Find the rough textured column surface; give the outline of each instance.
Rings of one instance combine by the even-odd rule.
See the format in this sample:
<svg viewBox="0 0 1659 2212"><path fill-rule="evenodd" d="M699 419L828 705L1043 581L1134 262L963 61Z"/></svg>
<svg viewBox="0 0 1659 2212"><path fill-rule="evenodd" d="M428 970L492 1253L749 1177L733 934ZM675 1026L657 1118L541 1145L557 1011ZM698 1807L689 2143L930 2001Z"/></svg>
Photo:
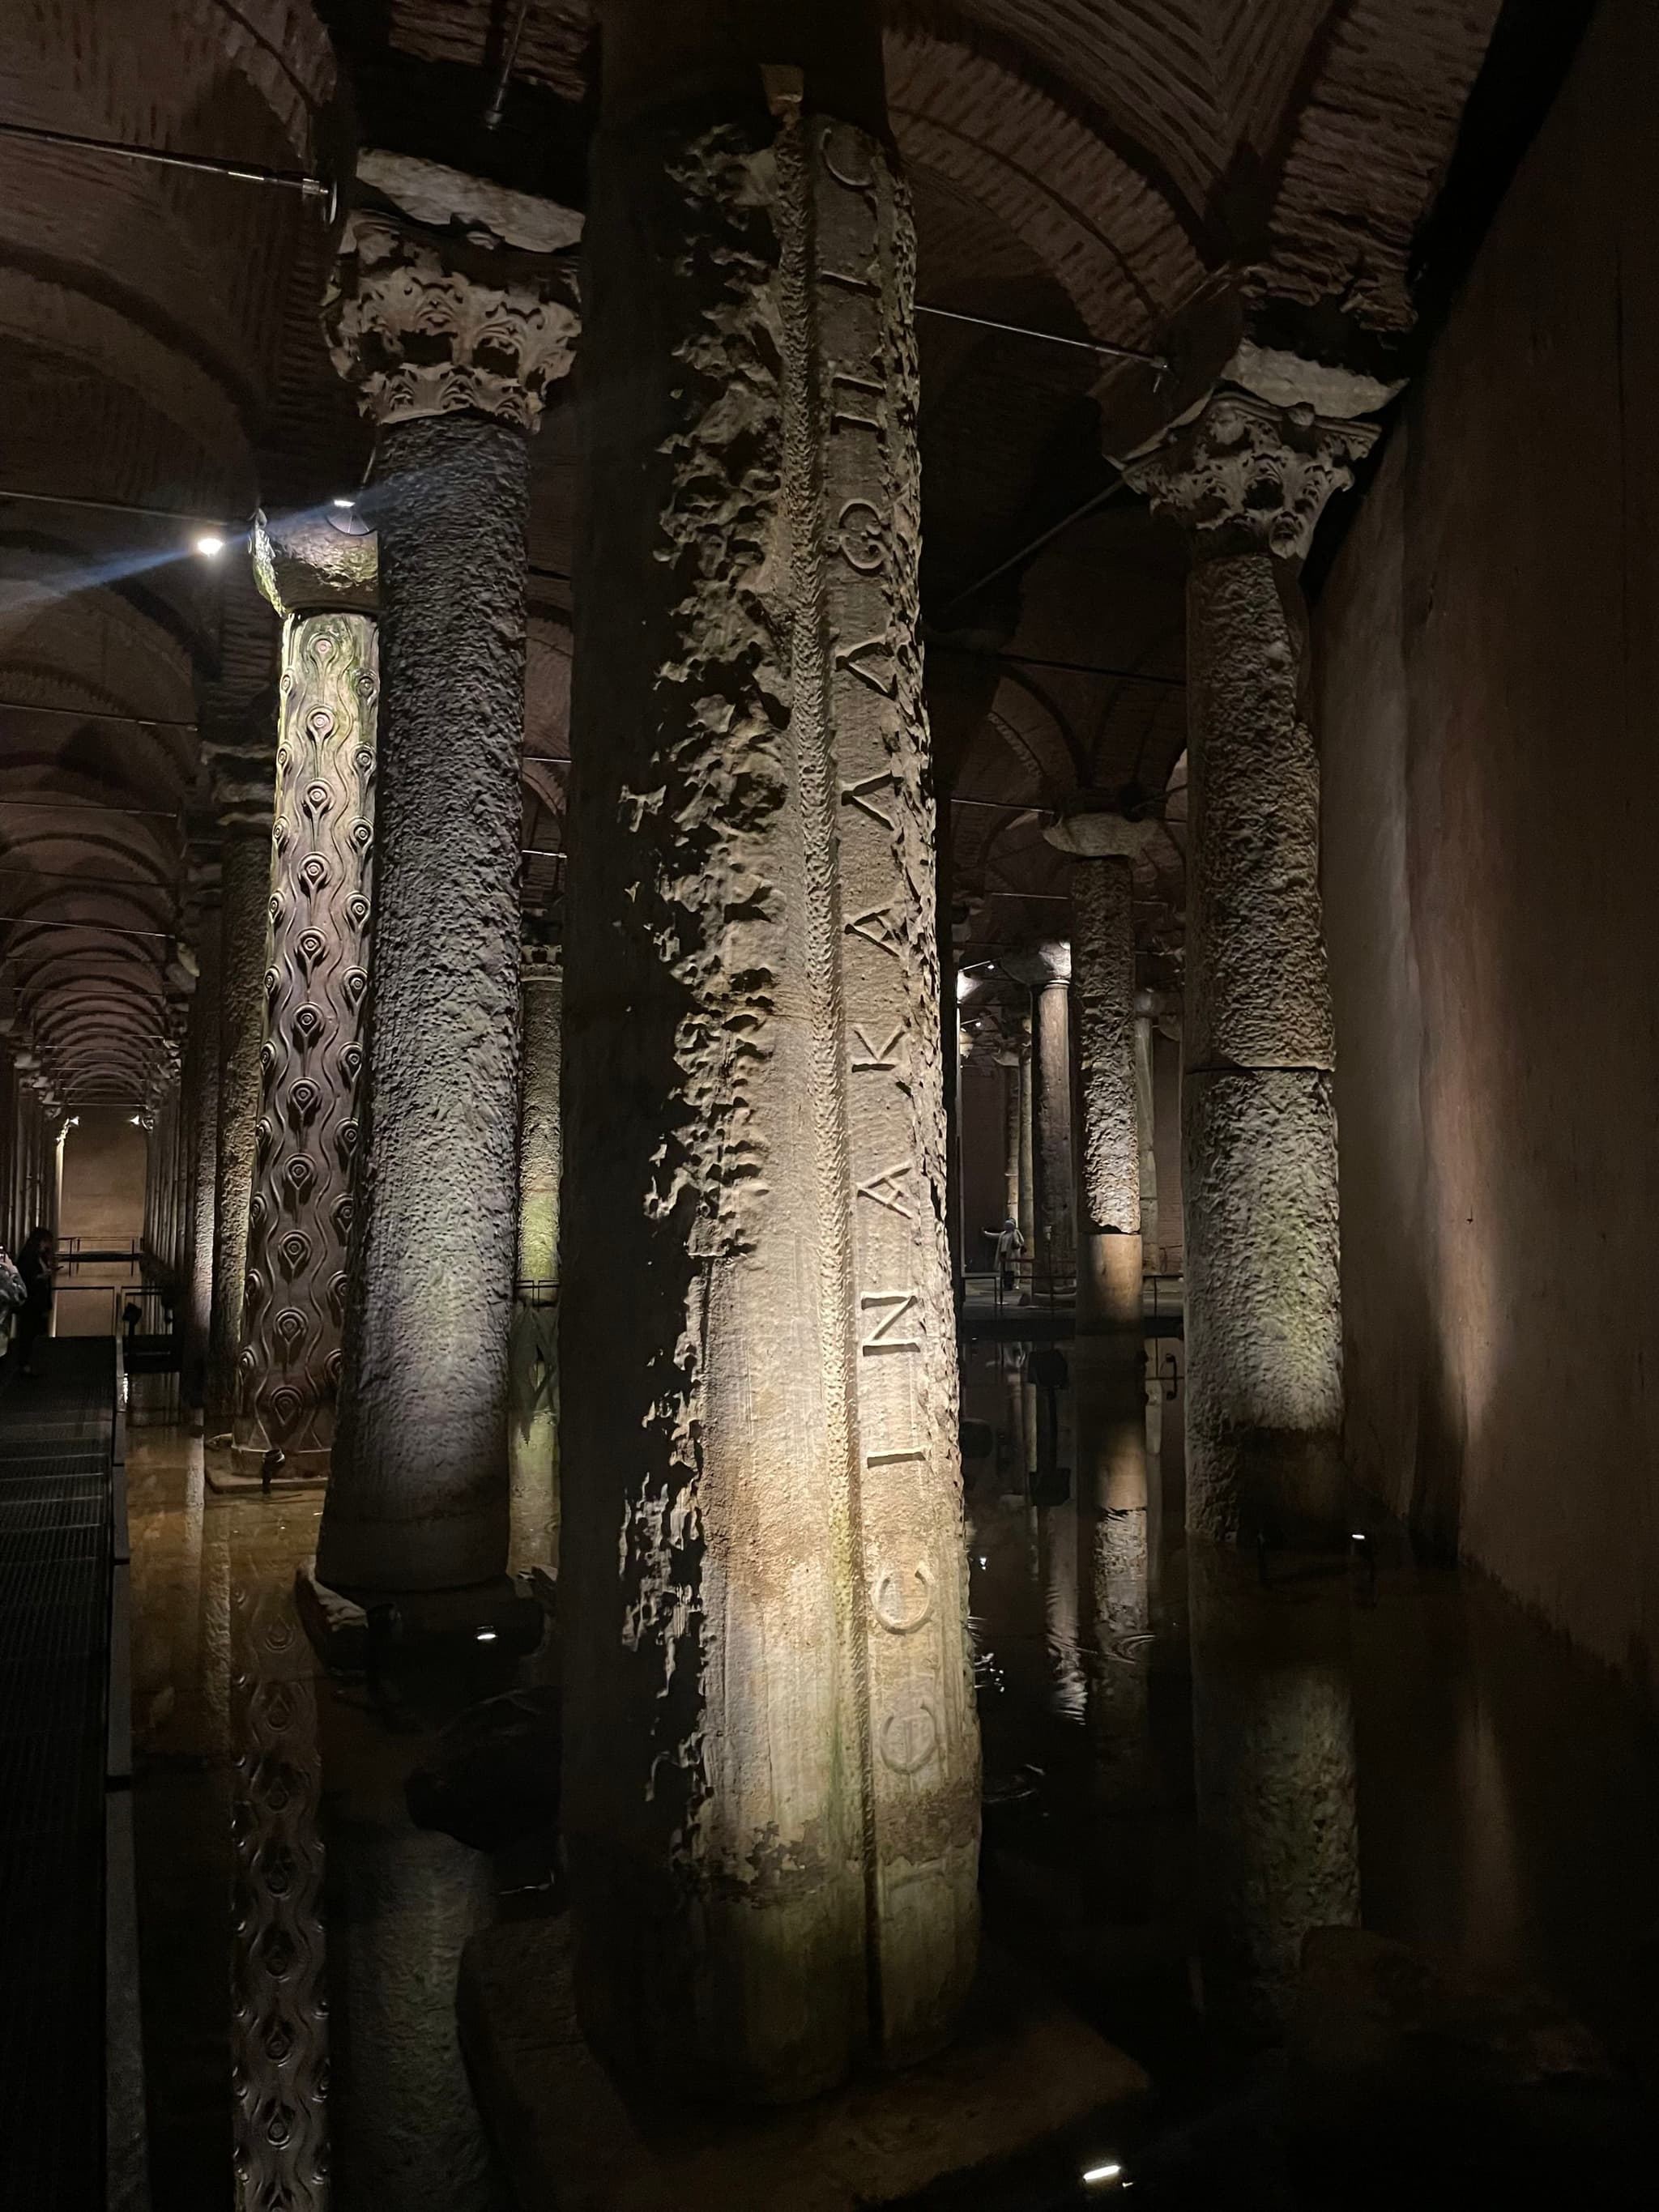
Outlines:
<svg viewBox="0 0 1659 2212"><path fill-rule="evenodd" d="M267 597L284 617L257 1152L251 1206L234 1436L237 1448L255 1454L281 1449L287 1475L325 1474L333 1434L355 1167L360 1134L357 1109L368 974L377 663L374 538L315 520L270 530L262 518L255 535L256 567Z"/></svg>
<svg viewBox="0 0 1659 2212"><path fill-rule="evenodd" d="M1034 1048L1030 1012L1021 1017L1019 1047L1019 1196L1018 1220L1028 1256L1034 1254L1036 1234L1035 1097Z"/></svg>
<svg viewBox="0 0 1659 2212"><path fill-rule="evenodd" d="M264 960L271 852L267 815L264 827L253 828L239 819L228 829L222 849L219 1056L211 1303L205 1395L209 1427L228 1425L234 1408L251 1201L260 1105Z"/></svg>
<svg viewBox="0 0 1659 2212"><path fill-rule="evenodd" d="M1005 1218L1019 1222L1021 1186L1022 1093L1020 1055L1016 1052L998 1058L1004 1087L1005 1123L1005 1161L1004 1165Z"/></svg>
<svg viewBox="0 0 1659 2212"><path fill-rule="evenodd" d="M521 427L467 414L412 420L381 432L373 505L381 542L382 677L373 1002L362 1114L368 1146L360 1186L331 1492L319 1539L319 1574L341 1588L422 1589L477 1582L503 1571L507 1549L507 1358L516 1244L520 785L525 645L524 570L529 448Z"/></svg>
<svg viewBox="0 0 1659 2212"><path fill-rule="evenodd" d="M577 609L574 809L566 948L565 1175L561 1325L563 1589L568 1590L565 1812L584 2022L614 2058L722 2092L782 2100L833 2083L860 2052L902 2063L947 2036L975 1958L979 1763L968 1663L933 869L933 810L917 637L918 483L912 222L878 121L879 48L868 15L811 5L775 21L774 64L804 48L806 70L770 70L775 121L753 62L694 120L658 121L627 65L608 69L584 287L591 389L628 394L592 416ZM815 67L813 44L863 79L868 104L823 111L837 80ZM605 15L648 76L647 9L627 0Z"/></svg>
<svg viewBox="0 0 1659 2212"><path fill-rule="evenodd" d="M556 1566L558 1516L556 1458L558 1402L556 1298L559 1256L559 1200L562 1159L560 1106L562 1025L562 972L556 951L538 946L526 948L521 990L521 1104L519 1133L518 1279L512 1333L509 1451L513 1567L539 1563Z"/></svg>
<svg viewBox="0 0 1659 2212"><path fill-rule="evenodd" d="M186 1114L187 1180L179 1331L181 1342L181 1388L185 1404L200 1407L204 1401L207 1352L211 1310L217 1146L221 949L217 908L218 862L211 863L211 881L198 890L198 978L187 1028L183 1079Z"/></svg>
<svg viewBox="0 0 1659 2212"><path fill-rule="evenodd" d="M1134 1019L1134 1073L1136 1108L1139 1127L1140 1219L1143 1264L1156 1270L1159 1264L1160 1232L1157 1165L1155 1092L1153 1068L1152 994L1138 994Z"/></svg>
<svg viewBox="0 0 1659 2212"><path fill-rule="evenodd" d="M1183 1134L1189 1528L1215 1540L1331 1540L1342 1534L1341 1361L1333 1025L1318 894L1318 761L1301 702L1305 621L1297 574L1320 510L1373 433L1224 392L1193 422L1129 471L1131 480L1189 525L1195 558L1188 587L1189 821Z"/></svg>
<svg viewBox="0 0 1659 2212"><path fill-rule="evenodd" d="M548 382L568 370L576 325L566 250L580 229L580 216L443 169L370 151L358 161L354 200L324 312L336 360L379 428L372 488L361 505L379 530L382 617L372 997L362 1113L364 1151L354 1222L331 1479L317 1555L321 1578L347 1589L414 1591L483 1582L504 1571L508 1553L507 1374L517 1224L520 795L529 441Z"/></svg>
<svg viewBox="0 0 1659 2212"><path fill-rule="evenodd" d="M1138 1366L1142 1324L1139 1107L1135 1085L1133 1014L1134 956L1132 862L1127 852L1076 860L1072 874L1073 997L1079 1042L1079 1132L1077 1325L1080 1335L1116 1335L1133 1340Z"/></svg>

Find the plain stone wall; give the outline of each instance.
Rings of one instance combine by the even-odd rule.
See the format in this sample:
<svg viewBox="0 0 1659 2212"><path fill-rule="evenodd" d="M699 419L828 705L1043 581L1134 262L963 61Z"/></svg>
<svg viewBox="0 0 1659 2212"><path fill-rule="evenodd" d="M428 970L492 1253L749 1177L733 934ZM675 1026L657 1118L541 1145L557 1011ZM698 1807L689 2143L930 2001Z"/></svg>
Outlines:
<svg viewBox="0 0 1659 2212"><path fill-rule="evenodd" d="M1653 1313L1659 1233L1659 431L1650 398L1659 375L1659 237L1650 220L1651 85L1659 79L1659 15L1646 0L1608 0L1510 191L1344 544L1317 611L1324 757L1324 896L1337 1012L1349 1451L1361 1477L1443 1551L1454 1546L1589 1648L1655 1687L1659 1588Z"/></svg>

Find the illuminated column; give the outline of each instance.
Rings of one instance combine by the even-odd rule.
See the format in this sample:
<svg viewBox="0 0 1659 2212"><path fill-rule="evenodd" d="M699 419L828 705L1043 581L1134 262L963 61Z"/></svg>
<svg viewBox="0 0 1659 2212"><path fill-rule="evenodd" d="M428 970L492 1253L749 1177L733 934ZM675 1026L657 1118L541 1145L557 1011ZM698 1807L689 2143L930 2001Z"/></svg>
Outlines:
<svg viewBox="0 0 1659 2212"><path fill-rule="evenodd" d="M1155 1133L1156 1127L1152 1036L1159 1001L1155 993L1138 992L1134 1000L1134 1082L1139 1141L1141 1237L1143 1265L1156 1272L1159 1266L1160 1233Z"/></svg>
<svg viewBox="0 0 1659 2212"><path fill-rule="evenodd" d="M1021 1053L1016 1048L998 1053L995 1060L1003 1079L1005 1112L1004 1218L1018 1223L1021 1197L1022 1091Z"/></svg>
<svg viewBox="0 0 1659 2212"><path fill-rule="evenodd" d="M318 1574L344 1590L413 1591L479 1583L504 1572L508 1553L507 1382L517 1218L519 901L529 441L548 389L568 372L577 329L570 248L581 223L569 210L401 155L363 155L325 313L335 360L378 430L371 483L361 503L380 534L381 679L372 983L374 1002L361 1114L368 1139L359 1179L330 1491L319 1540Z"/></svg>
<svg viewBox="0 0 1659 2212"><path fill-rule="evenodd" d="M286 1476L325 1474L333 1434L354 1164L359 1140L357 1103L369 953L377 657L374 541L351 513L330 509L324 517L255 525L252 556L259 587L284 623L265 955L260 1109L249 1224L234 1437L238 1449L256 1455L280 1448Z"/></svg>
<svg viewBox="0 0 1659 2212"><path fill-rule="evenodd" d="M190 1008L182 1079L186 1113L187 1180L183 1273L179 1322L181 1346L181 1395L186 1407L203 1407L211 1306L217 1151L221 953L219 914L221 865L216 842L198 836L191 840L185 918L185 933L195 941L198 978Z"/></svg>
<svg viewBox="0 0 1659 2212"><path fill-rule="evenodd" d="M1127 471L1127 481L1188 526L1194 557L1188 592L1189 790L1184 1158L1188 1528L1218 1540L1328 1541L1341 1534L1341 1339L1333 1022L1318 890L1319 762L1302 706L1306 619L1297 577L1319 513L1375 439L1374 428L1227 390Z"/></svg>
<svg viewBox="0 0 1659 2212"><path fill-rule="evenodd" d="M1034 1246L1037 1264L1053 1278L1070 1273L1075 1261L1073 1193L1070 1010L1071 951L1066 944L1056 942L1004 961L1006 970L1032 991L1032 1128Z"/></svg>
<svg viewBox="0 0 1659 2212"><path fill-rule="evenodd" d="M562 1018L562 973L557 947L527 943L524 949L521 988L522 1072L519 1142L518 1291L514 1315L509 1442L513 1566L556 1565L558 1553L556 1437L558 1408L556 1285L559 1267L560 1099Z"/></svg>
<svg viewBox="0 0 1659 2212"><path fill-rule="evenodd" d="M235 1404L251 1201L260 1103L264 959L270 875L273 751L214 750L216 793L222 823L217 1118L210 1310L205 1398L209 1436L228 1426Z"/></svg>
<svg viewBox="0 0 1659 2212"><path fill-rule="evenodd" d="M1031 1018L1028 1009L1018 1018L1019 1119L1018 1204L1018 1221L1028 1257L1034 1255L1036 1240L1034 1111L1034 1056Z"/></svg>
<svg viewBox="0 0 1659 2212"><path fill-rule="evenodd" d="M612 0L586 266L588 388L617 394L588 422L573 712L574 813L567 910L561 1433L567 1678L564 1820L585 2026L620 2061L719 2091L780 2102L837 2081L861 2052L899 2064L947 2037L975 1960L979 1759L967 1659L929 758L917 636L919 500L911 216L886 136L875 9L819 1L770 14L763 51L657 0Z"/></svg>

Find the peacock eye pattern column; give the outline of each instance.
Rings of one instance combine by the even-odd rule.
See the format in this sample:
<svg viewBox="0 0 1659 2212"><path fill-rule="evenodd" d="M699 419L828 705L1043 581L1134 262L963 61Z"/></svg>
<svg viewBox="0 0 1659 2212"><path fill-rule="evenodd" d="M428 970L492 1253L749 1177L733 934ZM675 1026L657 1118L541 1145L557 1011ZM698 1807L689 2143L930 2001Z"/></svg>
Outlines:
<svg viewBox="0 0 1659 2212"><path fill-rule="evenodd" d="M1306 623L1299 571L1322 510L1375 440L1375 428L1224 387L1161 444L1127 465L1126 480L1187 526L1193 557L1188 590L1189 829L1183 1138L1189 1530L1217 1542L1328 1543L1343 1534L1342 1365L1334 1024L1319 897L1319 761L1303 706Z"/></svg>
<svg viewBox="0 0 1659 2212"><path fill-rule="evenodd" d="M253 534L256 575L283 623L258 1118L250 1208L234 1437L240 1453L282 1452L283 1478L325 1475L333 1437L359 1127L358 1112L368 976L378 678L374 536L314 517L272 525L261 516Z"/></svg>

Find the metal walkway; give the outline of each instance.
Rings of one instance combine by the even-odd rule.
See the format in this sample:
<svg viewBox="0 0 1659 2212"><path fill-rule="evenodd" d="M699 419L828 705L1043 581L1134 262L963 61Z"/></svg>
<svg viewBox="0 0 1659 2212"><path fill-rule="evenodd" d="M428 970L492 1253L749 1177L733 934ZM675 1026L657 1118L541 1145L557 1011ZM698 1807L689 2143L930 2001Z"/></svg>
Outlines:
<svg viewBox="0 0 1659 2212"><path fill-rule="evenodd" d="M86 2212L109 2201L106 2166L106 1941L121 1942L122 1902L106 1916L106 1884L130 1832L124 1786L130 1777L125 1686L125 1498L118 1479L116 1347L112 1339L68 1339L40 1344L40 1378L8 1377L0 1389L0 1890L7 1920L0 1948L0 2199L35 2212ZM118 1607L120 1662L111 1686L112 1603Z"/></svg>

